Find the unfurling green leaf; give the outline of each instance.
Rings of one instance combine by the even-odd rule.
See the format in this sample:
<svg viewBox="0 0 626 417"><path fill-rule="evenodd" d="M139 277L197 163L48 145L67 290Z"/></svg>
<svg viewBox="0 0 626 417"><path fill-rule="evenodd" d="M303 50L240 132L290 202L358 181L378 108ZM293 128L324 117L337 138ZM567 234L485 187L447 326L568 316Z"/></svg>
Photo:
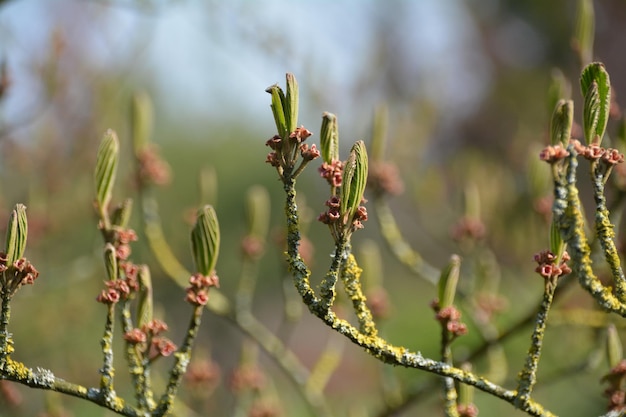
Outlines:
<svg viewBox="0 0 626 417"><path fill-rule="evenodd" d="M334 160L339 160L339 147L338 124L336 116L332 113L324 112L322 116L322 121L320 137L320 145L323 161L329 164Z"/></svg>
<svg viewBox="0 0 626 417"><path fill-rule="evenodd" d="M363 141L357 141L353 146L351 150L350 155L344 166L343 178L342 181L340 203L340 211L345 225L350 223L362 200L366 186L368 171L368 163L367 152Z"/></svg>
<svg viewBox="0 0 626 417"><path fill-rule="evenodd" d="M548 89L548 112L553 112L556 107L559 100L567 100L571 99L571 84L565 76L561 70L557 69L552 70L551 79L550 85Z"/></svg>
<svg viewBox="0 0 626 417"><path fill-rule="evenodd" d="M606 349L608 362L610 368L613 368L619 364L623 358L623 347L621 342L620 337L614 324L612 323L608 325L607 330Z"/></svg>
<svg viewBox="0 0 626 417"><path fill-rule="evenodd" d="M116 133L110 129L105 132L98 151L95 172L96 202L101 210L105 210L110 202L114 183L119 156L119 142Z"/></svg>
<svg viewBox="0 0 626 417"><path fill-rule="evenodd" d="M602 63L595 62L590 64L583 69L580 81L581 85L581 90L584 97L583 122L585 138L588 144L593 143L599 145L604 135L608 120L611 97L610 98L611 91L610 78Z"/></svg>
<svg viewBox="0 0 626 417"><path fill-rule="evenodd" d="M14 262L23 257L25 251L27 240L28 228L26 212L26 206L22 204L17 204L14 208L10 216L7 229L6 240L6 251L7 265L12 265Z"/></svg>
<svg viewBox="0 0 626 417"><path fill-rule="evenodd" d="M578 5L576 21L576 27L573 42L574 48L579 55L582 65L585 65L593 60L593 49L595 25L595 16L593 4L593 0L579 0Z"/></svg>
<svg viewBox="0 0 626 417"><path fill-rule="evenodd" d="M140 287L137 309L137 327L141 328L145 324L151 322L153 318L153 309L152 286L150 270L146 265L139 265L138 275L137 275Z"/></svg>
<svg viewBox="0 0 626 417"><path fill-rule="evenodd" d="M128 198L129 199L125 199L123 203L116 207L111 216L112 225L125 229L127 228L132 212L133 203L132 199Z"/></svg>
<svg viewBox="0 0 626 417"><path fill-rule="evenodd" d="M113 281L118 280L118 265L116 253L116 250L113 244L107 243L104 248L104 261L107 274L108 280Z"/></svg>
<svg viewBox="0 0 626 417"><path fill-rule="evenodd" d="M551 123L551 144L554 145L560 144L564 147L568 147L567 146L571 137L571 131L573 123L573 112L574 106L572 100L559 100L557 103L552 116Z"/></svg>
<svg viewBox="0 0 626 417"><path fill-rule="evenodd" d="M285 108L285 119L288 133L294 132L297 126L298 114L299 99L298 84L294 75L290 73L286 73L286 94L284 110Z"/></svg>
<svg viewBox="0 0 626 417"><path fill-rule="evenodd" d="M257 184L248 190L246 202L246 211L248 222L248 230L250 235L260 239L265 240L268 233L268 227L270 223L270 199L269 194L266 188Z"/></svg>
<svg viewBox="0 0 626 417"><path fill-rule="evenodd" d="M372 129L372 137L370 149L370 156L372 161L381 162L384 156L384 150L386 146L386 136L388 121L388 111L387 106L381 105L375 111Z"/></svg>
<svg viewBox="0 0 626 417"><path fill-rule="evenodd" d="M559 227L553 219L550 226L550 233L549 240L550 250L556 257L560 259L560 258L563 253L565 249L565 242L562 237L560 231Z"/></svg>
<svg viewBox="0 0 626 417"><path fill-rule="evenodd" d="M447 307L453 305L460 273L461 258L457 255L453 253L448 263L441 273L438 286L439 306L441 308Z"/></svg>
<svg viewBox="0 0 626 417"><path fill-rule="evenodd" d="M286 120L285 109L284 104L286 100L283 90L276 84L267 88L266 91L267 93L271 94L271 107L278 132L279 136L286 142L290 132L289 132Z"/></svg>
<svg viewBox="0 0 626 417"><path fill-rule="evenodd" d="M218 221L214 208L210 205L206 205L198 210L197 219L191 233L191 239L193 256L197 271L204 275L210 275L214 269L218 258L220 241L220 233Z"/></svg>
<svg viewBox="0 0 626 417"><path fill-rule="evenodd" d="M134 94L132 99L131 114L131 123L133 147L136 155L138 155L148 146L152 134L153 120L153 109L151 100L148 94L143 91L141 91Z"/></svg>

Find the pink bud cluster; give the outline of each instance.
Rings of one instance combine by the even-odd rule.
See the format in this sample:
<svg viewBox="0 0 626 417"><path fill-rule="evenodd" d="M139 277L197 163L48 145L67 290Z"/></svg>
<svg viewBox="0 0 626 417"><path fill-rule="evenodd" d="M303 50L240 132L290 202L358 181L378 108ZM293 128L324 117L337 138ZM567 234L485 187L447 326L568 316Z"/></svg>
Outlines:
<svg viewBox="0 0 626 417"><path fill-rule="evenodd" d="M565 263L570 260L569 254L565 251L562 253L560 265L556 265L557 257L550 250L545 250L535 254L534 259L538 265L534 271L546 279L556 278L571 273L571 268Z"/></svg>
<svg viewBox="0 0 626 417"><path fill-rule="evenodd" d="M467 326L460 321L462 314L457 308L452 305L441 308L439 304L439 300L435 300L431 303L431 307L436 312L435 319L441 323L443 327L455 337L462 336L468 332Z"/></svg>
<svg viewBox="0 0 626 417"><path fill-rule="evenodd" d="M96 300L101 303L109 305L114 304L122 300L128 299L133 294L139 290L138 273L140 267L130 262L122 262L120 265L120 272L124 275L120 279L105 281L105 289L97 296Z"/></svg>
<svg viewBox="0 0 626 417"><path fill-rule="evenodd" d="M168 327L166 323L160 320L155 319L143 325L141 328L135 328L125 333L123 337L129 344L137 346L142 353L147 353L148 360L153 360L161 356L166 357L170 355L177 350L177 346L169 339L159 335L163 332L167 331Z"/></svg>
<svg viewBox="0 0 626 417"><path fill-rule="evenodd" d="M609 165L615 165L624 162L624 155L614 148L605 148L593 143L587 146L583 145L577 140L572 140L571 142L578 154L589 160L601 160Z"/></svg>
<svg viewBox="0 0 626 417"><path fill-rule="evenodd" d="M320 152L314 144L310 146L303 143L306 139L312 135L312 132L302 126L300 126L290 133L288 138L289 142L286 149L283 145L283 140L279 135L275 135L266 142L266 146L273 150L266 156L266 162L275 167L279 167L288 160L291 159L291 155L283 155L283 151L289 153L294 149L299 149L301 156L305 162L307 162L317 158L320 156Z"/></svg>
<svg viewBox="0 0 626 417"><path fill-rule="evenodd" d="M626 392L623 387L626 386L626 359L622 359L616 366L611 369L609 373L604 376L601 380L608 382L609 386L604 392L604 395L609 399L608 408L609 411L626 411Z"/></svg>
<svg viewBox="0 0 626 417"><path fill-rule="evenodd" d="M610 166L611 166L624 162L624 155L616 149L612 148L604 148L595 143L585 146L579 140L573 139L570 142L578 154L589 160L594 161L600 160ZM541 151L539 156L541 160L545 161L552 164L561 160L570 155L569 152L560 144L548 146Z"/></svg>
<svg viewBox="0 0 626 417"><path fill-rule="evenodd" d="M0 286L11 294L14 294L22 285L32 285L39 275L39 273L35 267L25 258L21 258L17 260L11 265L7 265L7 257L5 253L0 252Z"/></svg>
<svg viewBox="0 0 626 417"><path fill-rule="evenodd" d="M329 209L318 216L318 221L328 225L343 224L340 211L340 198L337 196L333 196L324 203ZM368 216L366 207L360 204L352 219L347 219L351 224L351 230L354 231L358 229L361 229L365 226L361 223L368 220ZM360 202L363 204L368 201L364 199Z"/></svg>
<svg viewBox="0 0 626 417"><path fill-rule="evenodd" d="M137 180L140 186L152 184L159 186L168 184L171 180L171 174L169 165L160 156L158 148L154 145L149 145L139 152L137 156L138 164Z"/></svg>
<svg viewBox="0 0 626 417"><path fill-rule="evenodd" d="M191 276L189 280L190 284L186 289L186 301L195 306L202 306L206 305L209 299L209 288L214 287L219 288L219 278L214 272L207 276L197 273Z"/></svg>
<svg viewBox="0 0 626 417"><path fill-rule="evenodd" d="M367 185L376 195L383 195L387 194L392 195L400 195L404 190L404 185L400 177L397 166L395 164L387 162L374 162L369 165Z"/></svg>
<svg viewBox="0 0 626 417"><path fill-rule="evenodd" d="M342 186L343 168L344 166L342 161L336 160L332 160L330 164L325 162L317 169L321 177L325 179L331 186L336 188Z"/></svg>

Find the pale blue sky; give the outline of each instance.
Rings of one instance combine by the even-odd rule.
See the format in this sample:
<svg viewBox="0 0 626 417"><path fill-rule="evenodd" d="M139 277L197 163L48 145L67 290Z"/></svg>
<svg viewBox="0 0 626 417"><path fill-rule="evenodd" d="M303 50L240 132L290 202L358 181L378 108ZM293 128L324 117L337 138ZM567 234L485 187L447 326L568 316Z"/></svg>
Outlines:
<svg viewBox="0 0 626 417"><path fill-rule="evenodd" d="M162 5L148 12L138 11L129 0L119 2L64 0L45 2L34 0L16 0L0 9L0 37L7 41L0 43L0 55L8 58L14 85L4 105L4 117L10 120L26 111L41 93L40 86L27 65L34 60L43 60L52 28L60 28L70 46L75 42L88 44L82 49L91 66L98 68L124 68L124 74L134 80L151 79L156 87L157 104L161 110L179 120L190 121L211 117L234 108L247 119L254 121L267 120L269 101L264 89L275 82L284 83L285 71L294 72L302 85L301 93L315 95L316 101L305 100L303 111L317 114L325 110L336 112L345 120L354 120L369 114L379 98L373 96L370 101L354 103L351 93L356 87L355 83L368 69L370 53L376 40L372 22L391 19L395 43L388 46L393 54L402 54L405 65L406 90L433 98L441 107L465 117L484 92L489 78L489 65L477 48L476 30L463 2L459 0L430 0L377 2L373 0L318 1L252 0L202 2L189 0L151 2Z"/></svg>

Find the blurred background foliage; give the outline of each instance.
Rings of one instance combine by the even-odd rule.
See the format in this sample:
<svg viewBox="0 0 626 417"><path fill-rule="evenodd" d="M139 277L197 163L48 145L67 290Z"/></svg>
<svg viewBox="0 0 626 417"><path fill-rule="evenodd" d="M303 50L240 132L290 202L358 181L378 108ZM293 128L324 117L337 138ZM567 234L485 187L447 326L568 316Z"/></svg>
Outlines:
<svg viewBox="0 0 626 417"><path fill-rule="evenodd" d="M318 134L322 111L337 113L343 152L357 139L370 140L374 108L385 102L389 114L387 159L396 163L404 183L404 193L388 201L407 240L432 265L440 269L453 252L464 257L461 291L480 290L481 280L475 273L482 264L485 278L498 280L506 308L493 321L502 330L532 310L542 295L542 280L534 273L533 254L548 246L549 167L536 164L538 150L548 142L548 89L556 69L571 82L579 120L581 98L577 88L581 64L572 47L577 1L517 1L512 0L359 2L136 0L5 1L0 2L0 224L17 201L28 205L30 232L27 255L42 274L36 286L21 291L14 301L12 324L18 359L89 387L97 383L104 308L94 300L104 280L100 238L93 211L93 169L98 142L106 127L118 131L125 154L114 198L135 197L131 167L130 108L132 93L143 89L151 96L155 112L153 139L173 172L170 183L156 190L166 237L182 263L191 268L189 245L190 212L201 203L198 176L203 169L214 169L218 185L214 201L222 231L222 249L218 267L223 293L234 300L241 264L241 241L246 232L244 204L246 190L257 183L269 189L272 205L271 242L262 261L253 311L274 332L281 324L285 272L279 237L283 226L282 192L273 169L265 163L265 141L275 133L266 88L292 71L299 79L301 96L300 123ZM598 415L605 409L600 378L607 370L605 362L590 359L601 347L599 330L562 321L548 327L535 396L558 415ZM371 208L371 219L354 237L355 247L371 239L380 247L390 310L383 328L390 341L438 357L439 329L428 306L436 289L401 266L383 243ZM385 409L380 384L388 378L376 361L345 343L341 363L324 392L337 415L373 416ZM229 388L230 376L239 360L243 336L233 324L208 313L195 352L219 365L221 381L209 399L198 399L185 387L182 396L199 415L232 415L236 398ZM595 2L595 58L607 65L618 104L626 93L625 35L626 6L619 0ZM151 265L158 311L170 324L173 341L179 339L188 315L183 292L163 274L142 238L134 245L133 260ZM26 400L13 407L5 398L0 416L28 416L60 406L72 416L110 414L74 399L13 387ZM285 341L308 367L312 365L329 340L339 337L305 314ZM278 367L261 353L260 360L280 399L283 415L306 415L298 395ZM454 229L465 214L464 194L478 194L484 235L481 239L455 239ZM528 346L529 325L505 342L505 384L512 387ZM322 211L328 189L314 169L307 169L298 188L314 218ZM314 247L314 278L327 268L332 244L325 227L313 220L308 233ZM477 393L475 401L483 416L520 415L508 404ZM394 415L435 415L442 409L437 391ZM411 370L392 369L398 385L409 391L435 377ZM589 296L574 288L558 301L558 310L592 306ZM470 334L455 343L455 356L462 357L481 341L470 326ZM117 364L118 378L126 378L122 362ZM131 223L139 230L140 218L136 210ZM479 373L487 366L480 359L474 366Z"/></svg>

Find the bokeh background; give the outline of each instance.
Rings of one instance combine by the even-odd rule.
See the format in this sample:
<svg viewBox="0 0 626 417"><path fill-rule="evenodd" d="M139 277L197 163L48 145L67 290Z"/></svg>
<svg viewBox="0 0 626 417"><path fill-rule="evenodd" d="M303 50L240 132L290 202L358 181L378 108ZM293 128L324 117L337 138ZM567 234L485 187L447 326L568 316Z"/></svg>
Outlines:
<svg viewBox="0 0 626 417"><path fill-rule="evenodd" d="M151 97L155 113L153 139L172 170L171 182L155 191L167 239L182 263L190 268L189 213L201 203L198 176L205 169L215 170L218 187L212 202L219 216L223 239L218 269L224 294L234 301L241 264L241 240L246 233L244 200L248 189L257 184L268 188L272 205L271 237L259 273L254 312L274 332L279 330L283 308L285 271L278 237L282 229L282 190L273 169L265 163L265 141L275 133L266 88L294 72L300 84L300 123L318 134L322 111L337 114L343 153L358 139L370 140L374 110L385 103L389 116L386 158L397 165L405 192L388 200L407 240L434 267L441 268L453 252L465 258L461 287L468 293L483 285L476 275L495 279L506 308L492 320L497 329L505 329L532 310L540 299L543 284L534 271L533 254L548 246L545 198L550 193L548 168L535 164L539 149L548 142L549 108L548 91L554 77L569 80L579 121L581 99L577 82L582 65L573 45L578 1L524 1L255 1L7 0L0 2L0 60L2 67L0 110L0 225L16 202L27 204L30 230L28 256L42 274L34 287L22 289L14 301L12 322L17 358L30 366L41 366L68 380L91 386L97 385L104 308L94 300L102 285L101 241L93 209L93 169L99 140L107 127L117 130L123 146L122 166L114 198L134 197L130 135L130 103L134 92L145 91ZM413 370L392 369L390 374L363 351L344 343L305 313L285 342L310 367L329 343L341 346L342 359L324 392L336 416L387 416L382 384L400 400L436 378ZM535 396L558 415L600 415L605 409L601 376L609 370L601 352L602 331L561 321L549 327ZM389 316L382 324L389 340L437 358L439 330L428 305L437 291L398 262L384 244L372 208L370 221L354 237L356 251L365 241L378 244L383 263L381 276L389 296ZM237 366L244 337L235 324L207 313L197 351L219 365L221 377L209 398L198 399L184 386L181 397L197 415L235 415L237 398L229 388L229 376ZM626 6L619 0L596 1L594 57L607 65L618 104L626 92L624 51L626 47ZM188 312L183 292L165 275L142 239L134 245L133 260L151 265L158 313L170 323L172 339L180 340ZM73 416L112 415L92 405L70 398L12 387L23 399L18 405L0 401L0 416L52 415L54 408ZM290 381L263 351L258 358L285 416L310 415ZM503 384L514 389L532 328L523 327L503 345L507 362L498 364ZM479 195L484 235L478 240L459 239L453 232L465 214L467 192ZM322 212L328 189L316 173L317 161L300 179L300 191L312 213ZM313 277L322 277L333 245L323 225L313 221L307 231L314 247ZM440 391L434 390L392 415L435 415L441 412ZM476 392L480 416L523 415L504 402ZM588 296L573 288L559 301L558 310L592 307ZM461 358L482 342L470 326L470 334L455 343L455 355ZM476 362L477 372L492 370L485 358ZM120 360L118 374L124 387L125 370ZM140 231L138 211L131 222Z"/></svg>

